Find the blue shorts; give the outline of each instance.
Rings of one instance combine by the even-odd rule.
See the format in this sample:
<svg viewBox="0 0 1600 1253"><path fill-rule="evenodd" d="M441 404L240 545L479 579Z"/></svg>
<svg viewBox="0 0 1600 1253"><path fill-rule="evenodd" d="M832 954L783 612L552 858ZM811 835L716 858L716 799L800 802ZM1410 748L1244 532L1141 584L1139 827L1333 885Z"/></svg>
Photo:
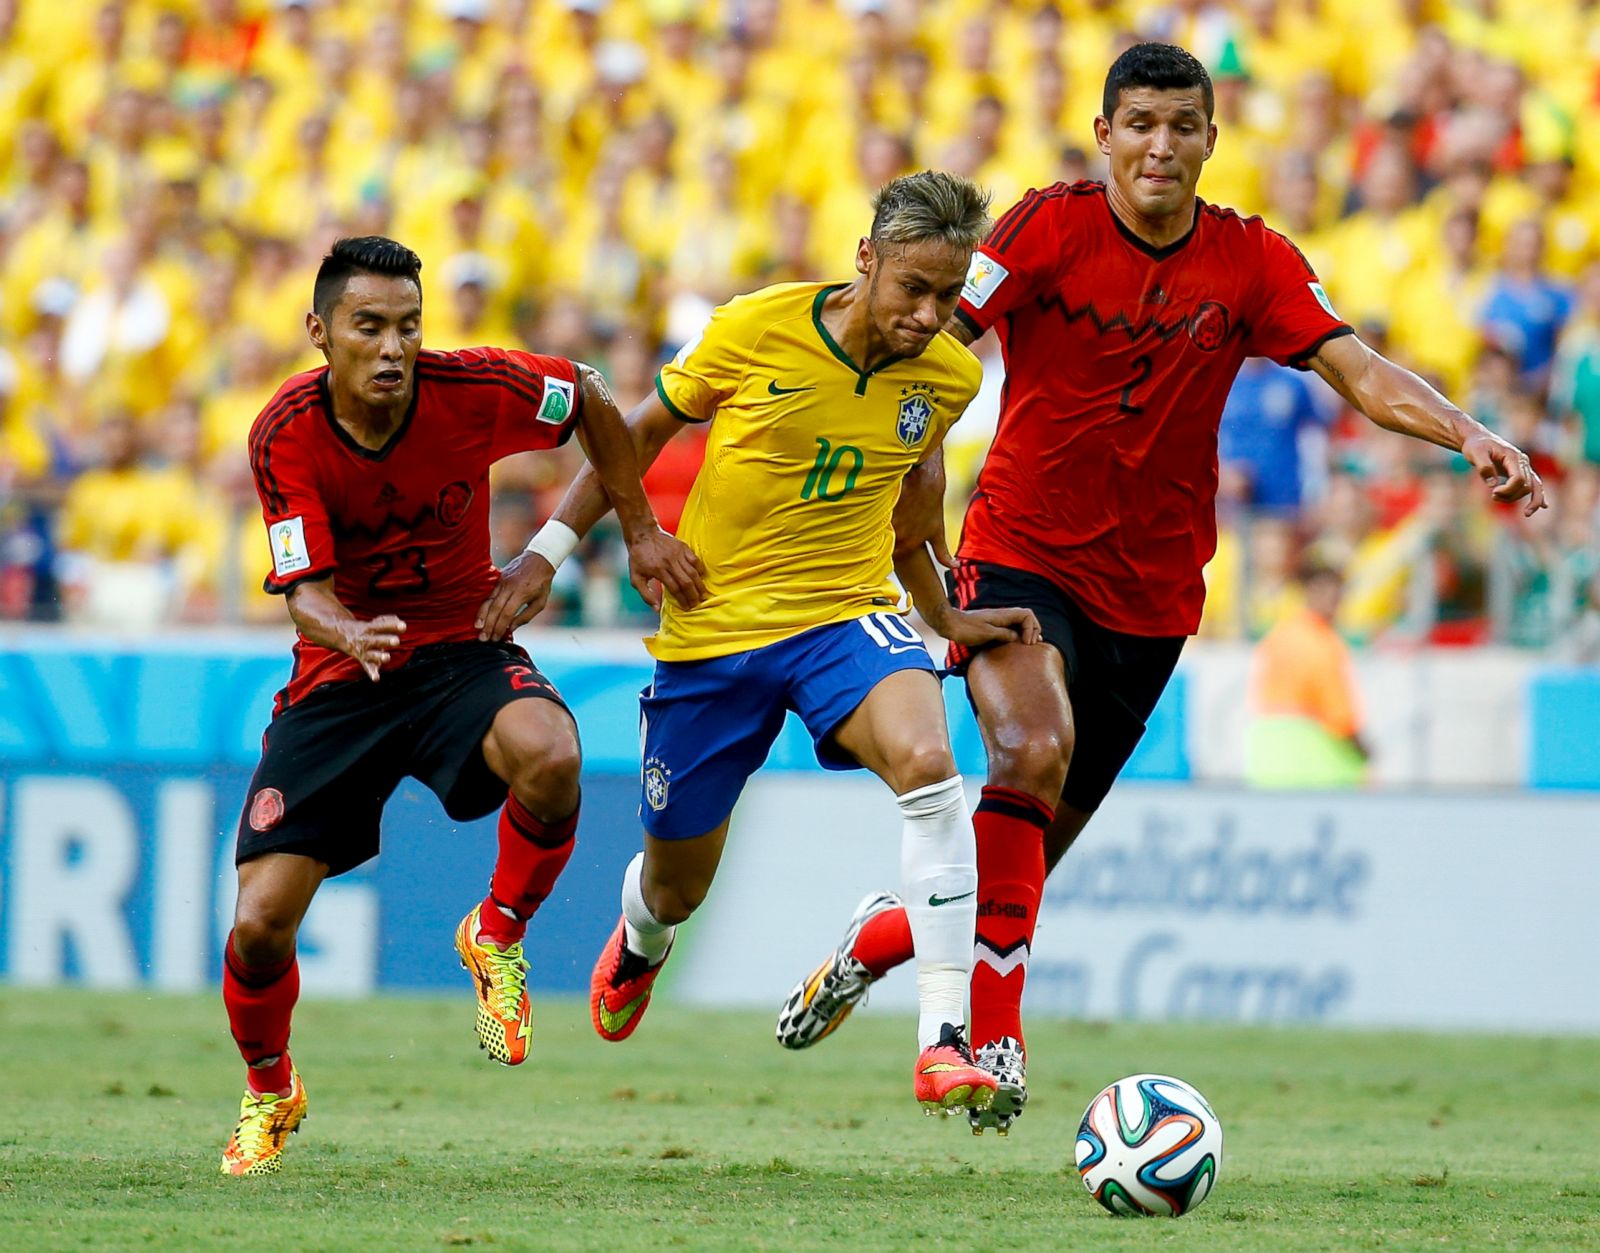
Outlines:
<svg viewBox="0 0 1600 1253"><path fill-rule="evenodd" d="M878 683L894 672L912 669L938 673L919 635L901 614L880 611L861 618L817 628L754 650L694 662L657 662L652 686L641 694L642 768L641 818L648 834L659 839L687 839L713 831L729 816L748 778L762 765L782 728L787 710L795 710L812 736L819 764L830 770L856 769L860 765L831 742L831 735Z"/></svg>

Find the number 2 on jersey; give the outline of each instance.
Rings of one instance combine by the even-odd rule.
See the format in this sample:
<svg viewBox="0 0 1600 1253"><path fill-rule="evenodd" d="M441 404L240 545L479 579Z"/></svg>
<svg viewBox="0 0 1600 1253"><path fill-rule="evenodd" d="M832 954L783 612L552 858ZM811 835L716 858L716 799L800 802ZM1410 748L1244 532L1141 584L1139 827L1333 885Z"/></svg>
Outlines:
<svg viewBox="0 0 1600 1253"><path fill-rule="evenodd" d="M800 495L802 500L818 499L831 502L841 498L854 488L859 474L864 465L864 455L860 449L851 445L841 445L835 449L824 437L815 437L818 448L815 460L806 478ZM833 482L835 474L844 469L843 481L836 490ZM844 464L847 458L850 463L847 469Z"/></svg>
<svg viewBox="0 0 1600 1253"><path fill-rule="evenodd" d="M368 595L376 597L387 597L425 592L429 588L431 580L426 565L424 549L419 546L409 546L396 553L378 553L375 558L375 568L368 585Z"/></svg>
<svg viewBox="0 0 1600 1253"><path fill-rule="evenodd" d="M1134 389L1148 381L1153 369L1153 358L1145 353L1133 358L1132 365L1136 376L1122 388L1119 401L1119 408L1123 413L1138 414L1143 412L1143 404L1135 403L1133 397Z"/></svg>

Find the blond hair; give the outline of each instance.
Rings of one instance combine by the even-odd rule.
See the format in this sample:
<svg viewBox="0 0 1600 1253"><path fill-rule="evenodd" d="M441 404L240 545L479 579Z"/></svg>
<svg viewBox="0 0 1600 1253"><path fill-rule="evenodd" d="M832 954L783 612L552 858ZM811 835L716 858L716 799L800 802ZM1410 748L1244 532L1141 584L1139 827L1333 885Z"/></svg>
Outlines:
<svg viewBox="0 0 1600 1253"><path fill-rule="evenodd" d="M873 198L873 221L869 238L876 244L898 245L933 240L970 251L985 239L992 224L988 213L991 194L970 180L941 171L926 170L894 179L880 188Z"/></svg>

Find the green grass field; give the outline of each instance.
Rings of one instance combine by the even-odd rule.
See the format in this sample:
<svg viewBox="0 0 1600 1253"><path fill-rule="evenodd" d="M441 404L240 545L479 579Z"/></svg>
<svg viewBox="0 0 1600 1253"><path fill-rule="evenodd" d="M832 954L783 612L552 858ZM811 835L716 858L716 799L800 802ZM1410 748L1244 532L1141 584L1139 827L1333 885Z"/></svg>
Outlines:
<svg viewBox="0 0 1600 1253"><path fill-rule="evenodd" d="M692 1012L661 1002L632 1042L605 1046L591 1035L583 1005L561 1000L538 1006L534 1059L516 1071L493 1066L474 1047L468 998L302 1004L294 1048L311 1097L311 1115L276 1178L242 1181L219 1177L216 1162L236 1111L242 1076L216 999L0 989L0 1247L14 1250L89 1246L330 1250L490 1245L502 1248L1059 1248L1131 1249L1600 1248L1600 1041L1352 1034L1203 1028L1036 1025L1031 1034L1032 1104L1010 1139L972 1138L963 1122L926 1119L910 1099L910 1022L866 1014L810 1054L788 1055L774 1044L767 1015ZM1071 1166L1074 1132L1086 1100L1109 1079L1141 1070L1170 1071L1197 1084L1224 1120L1228 1151L1217 1190L1197 1213L1177 1221L1113 1219L1092 1202Z"/></svg>

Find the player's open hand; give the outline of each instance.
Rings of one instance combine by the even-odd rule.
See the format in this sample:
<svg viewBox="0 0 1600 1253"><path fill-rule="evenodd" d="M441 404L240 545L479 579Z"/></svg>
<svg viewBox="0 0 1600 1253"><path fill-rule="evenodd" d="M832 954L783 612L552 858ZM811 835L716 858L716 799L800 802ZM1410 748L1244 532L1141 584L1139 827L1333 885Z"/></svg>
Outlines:
<svg viewBox="0 0 1600 1253"><path fill-rule="evenodd" d="M381 667L390 661L393 649L398 648L407 623L395 615L385 615L369 620L351 620L344 630L345 642L344 651L358 662L370 680L378 682Z"/></svg>
<svg viewBox="0 0 1600 1253"><path fill-rule="evenodd" d="M500 579L490 598L480 607L475 624L481 640L496 641L508 638L515 629L532 620L548 603L556 570L545 557L536 553L523 552L506 565L500 573Z"/></svg>
<svg viewBox="0 0 1600 1253"><path fill-rule="evenodd" d="M1490 432L1485 431L1467 438L1460 451L1486 483L1495 484L1491 494L1496 501L1507 503L1527 498L1524 514L1530 517L1548 504L1542 480L1532 467L1528 456L1513 445Z"/></svg>
<svg viewBox="0 0 1600 1253"><path fill-rule="evenodd" d="M969 647L1011 643L1035 644L1042 641L1042 631L1034 611L1024 608L994 608L963 611L952 607L937 623L930 623L939 634L953 643Z"/></svg>
<svg viewBox="0 0 1600 1253"><path fill-rule="evenodd" d="M628 545L631 584L653 609L660 610L664 591L680 608L689 609L699 604L706 594L703 563L690 547L657 526L634 539Z"/></svg>

